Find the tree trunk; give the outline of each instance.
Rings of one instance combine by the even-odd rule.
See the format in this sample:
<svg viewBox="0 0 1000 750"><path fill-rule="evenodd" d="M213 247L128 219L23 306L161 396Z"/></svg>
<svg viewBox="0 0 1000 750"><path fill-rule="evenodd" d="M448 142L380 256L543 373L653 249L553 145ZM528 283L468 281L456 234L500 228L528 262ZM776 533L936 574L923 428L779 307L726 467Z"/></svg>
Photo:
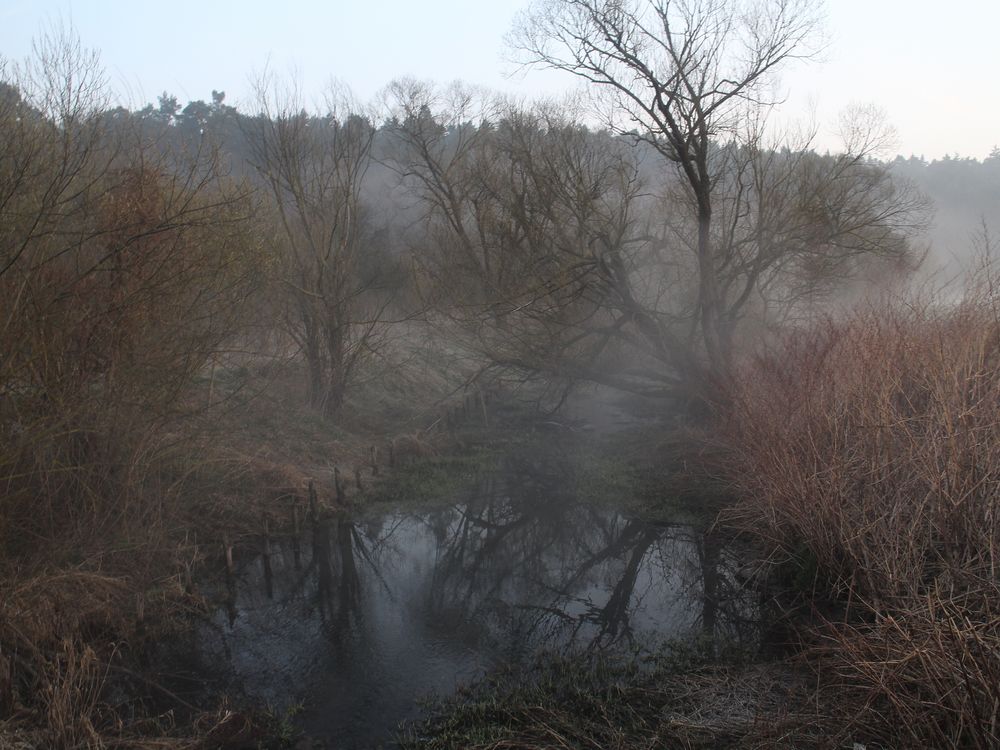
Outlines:
<svg viewBox="0 0 1000 750"><path fill-rule="evenodd" d="M333 314L328 322L326 343L328 362L327 378L324 389L323 411L324 417L331 418L336 416L343 404L346 390L346 344L343 327L337 324L338 315Z"/></svg>
<svg viewBox="0 0 1000 750"><path fill-rule="evenodd" d="M322 408L325 400L326 390L326 367L318 336L311 332L307 336L305 351L309 376L309 403L314 408Z"/></svg>
<svg viewBox="0 0 1000 750"><path fill-rule="evenodd" d="M710 197L701 191L707 192L707 188L701 188L698 197L698 250L699 272L699 292L701 305L702 333L710 370L717 375L724 375L728 369L729 353L723 343L721 333L722 306L721 302L711 234L712 210Z"/></svg>

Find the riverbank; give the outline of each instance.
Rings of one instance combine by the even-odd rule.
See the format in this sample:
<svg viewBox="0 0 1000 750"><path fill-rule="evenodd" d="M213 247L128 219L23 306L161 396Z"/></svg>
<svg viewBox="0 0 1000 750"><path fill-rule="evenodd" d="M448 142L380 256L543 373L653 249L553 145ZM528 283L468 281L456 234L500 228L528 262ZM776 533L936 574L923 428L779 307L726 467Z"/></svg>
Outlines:
<svg viewBox="0 0 1000 750"><path fill-rule="evenodd" d="M283 748L296 736L285 714L221 689L214 693L194 689L151 657L163 642L183 642L214 606L204 582L259 556L262 540L286 536L314 510L320 516L360 503L404 497L407 502L437 497L481 468L485 457L494 456L533 410L518 394L461 387L468 374L438 356L436 368L423 366L419 380L395 370L371 376L352 392L336 424L319 418L304 402L305 375L292 363L211 371L183 398L184 412L138 446L123 445L133 434L92 433L94 449L117 440L134 455L144 450L148 454L123 477L115 466L93 465L107 474L86 507L37 519L6 516L6 544L0 574L0 739L11 748L122 747L146 748L243 747L248 742ZM570 421L555 430L577 429Z"/></svg>
<svg viewBox="0 0 1000 750"><path fill-rule="evenodd" d="M817 744L817 733L808 724L816 709L804 698L809 689L806 671L791 663L753 660L743 648L722 648L710 641L671 641L650 650L625 655L584 653L543 656L531 669L497 674L458 694L427 719L407 728L400 746L407 749L454 750L461 748L613 748L624 750L659 747L710 748L763 748L779 746L811 746Z"/></svg>
<svg viewBox="0 0 1000 750"><path fill-rule="evenodd" d="M2 583L0 698L7 710L0 735L11 747L325 747L347 727L358 727L357 748L388 741L398 728L404 748L747 747L909 746L990 747L996 734L996 626L992 551L995 546L996 321L988 304L865 313L784 343L748 366L712 439L663 422L630 398L613 400L610 418L592 413L599 399L587 393L585 418L569 403L555 415L538 404L538 392L489 389L461 391L360 390L335 427L298 407L295 371L211 381L213 423L145 480L160 492L133 496L115 522L73 526L41 556L9 557ZM179 668L179 650L164 658L155 645L168 642L217 661ZM271 660L282 681L265 681L252 669ZM424 709L414 709L413 692L436 696ZM211 674L211 690L189 687ZM367 706L395 706L370 717Z"/></svg>
<svg viewBox="0 0 1000 750"><path fill-rule="evenodd" d="M184 638L210 608L199 582L208 570L225 570L228 560L254 553L263 532L278 534L295 523L290 512L297 498L304 516L312 486L320 512L345 506L387 470L391 445L401 434L412 438L433 415L454 384L426 378L418 384L381 377L354 391L336 425L323 420L304 404L304 374L292 364L210 372L182 400L181 414L136 445L124 445L136 434L90 431L87 448L90 463L66 468L67 476L80 482L33 511L13 493L4 507L4 553L0 558L0 746L20 748L120 747L145 748L244 747L247 741L280 748L292 740L285 721L262 706L235 705L222 693L193 700L170 675L151 668L149 654L161 643ZM37 491L47 491L59 465L38 476ZM127 463L109 451L120 444Z"/></svg>
<svg viewBox="0 0 1000 750"><path fill-rule="evenodd" d="M866 308L791 334L746 363L734 386L729 407L713 430L712 442L726 446L734 499L715 526L746 538L758 552L743 581L772 600L788 651L784 659L719 664L712 655L678 670L655 664L645 672L629 660L596 667L591 654L484 684L440 706L433 718L413 730L410 747L617 747L904 747L991 748L1000 745L1000 627L996 550L1000 548L996 489L1000 473L997 409L1000 398L997 295L987 287L950 304L912 299ZM720 703L747 710L735 724L712 707ZM786 688L783 701L759 681L761 671ZM755 685L740 696L738 685Z"/></svg>
<svg viewBox="0 0 1000 750"><path fill-rule="evenodd" d="M548 413L540 390L492 386L486 390L455 391L452 383L390 388L383 380L355 392L335 425L317 417L304 403L302 377L295 369L264 368L253 372L214 373L194 399L215 400L210 419L189 432L175 464L160 468L170 494L142 495L141 509L156 508L155 524L121 516L100 534L89 528L86 543L47 544L47 557L8 575L4 607L3 652L21 654L10 670L5 741L20 747L122 746L139 748L244 747L247 743L279 748L302 740L296 692L254 692L241 683L218 678L228 667L187 665L182 650L163 655L161 645L172 642L190 650L192 634L219 617L214 629L231 629L241 610L235 592L246 575L260 591L273 590L283 565L294 581L300 581L299 565L321 565L312 519L325 519L322 535L341 568L316 590L329 590L349 558L358 566L370 565L371 546L352 524L370 510L378 517L395 508L436 513L482 478L537 499L526 516L517 510L517 528L547 528L554 519L559 533L612 533L600 518L612 511L621 539L605 553L624 566L615 576L642 562L662 532L640 532L656 526L706 529L718 505L704 502L712 477L692 474L697 459L664 443L694 445L677 431L669 436L644 404L587 392L557 415ZM670 542L684 546L686 566L705 559L699 532ZM617 634L632 600L619 592L610 627ZM585 516L571 522L558 514L568 500ZM336 611L357 614L357 601L341 601ZM497 520L485 517L479 530L489 530ZM656 461L668 448L674 462ZM574 411L574 402L586 406L584 416Z"/></svg>
<svg viewBox="0 0 1000 750"><path fill-rule="evenodd" d="M218 573L208 625L186 649L205 660L191 670L221 679L255 702L300 710L296 722L315 747L371 748L393 739L397 721L414 721L425 715L415 698L448 698L458 685L530 667L544 654L595 653L633 655L668 638L713 642L716 630L731 647L757 639L756 603L735 579L741 557L728 540L707 536L705 526L670 514L666 504L646 518L634 514L621 492L649 480L641 464L620 463L616 472L595 471L595 457L603 455L604 466L619 456L605 441L589 436L532 432L522 423L515 431L495 423L484 443L465 442L465 450L401 467L375 493L355 503L352 512L308 520L300 536L275 538L238 560L231 578Z"/></svg>

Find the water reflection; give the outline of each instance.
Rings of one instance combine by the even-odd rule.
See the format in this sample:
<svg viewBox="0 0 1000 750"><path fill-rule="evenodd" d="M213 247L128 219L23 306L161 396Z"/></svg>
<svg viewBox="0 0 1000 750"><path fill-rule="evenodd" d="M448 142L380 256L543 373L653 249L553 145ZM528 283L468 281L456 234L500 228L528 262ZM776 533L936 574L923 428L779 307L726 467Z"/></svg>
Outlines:
<svg viewBox="0 0 1000 750"><path fill-rule="evenodd" d="M543 649L606 649L704 632L742 641L755 638L753 601L733 581L733 555L710 537L687 525L652 525L605 508L577 503L568 488L567 466L534 458L528 465L515 459L480 480L448 506L428 511L321 520L302 541L271 542L270 553L240 567L229 590L218 592L227 600L198 639L202 659L248 695L277 705L305 697L309 707L304 720L307 731L335 739L335 747L368 747L389 737L398 722L418 716L417 696L448 692L497 665L522 662Z"/></svg>

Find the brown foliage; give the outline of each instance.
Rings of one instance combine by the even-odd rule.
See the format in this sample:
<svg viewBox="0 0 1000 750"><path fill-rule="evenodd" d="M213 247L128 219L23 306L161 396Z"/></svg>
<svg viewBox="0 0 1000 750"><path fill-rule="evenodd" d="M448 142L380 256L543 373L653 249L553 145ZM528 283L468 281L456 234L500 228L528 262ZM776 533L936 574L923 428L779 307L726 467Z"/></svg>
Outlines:
<svg viewBox="0 0 1000 750"><path fill-rule="evenodd" d="M744 499L730 519L768 544L775 562L790 562L802 572L814 569L817 589L848 604L846 618L819 627L821 663L834 666L823 680L855 708L857 723L890 743L942 747L995 747L1000 740L1000 581L997 571L1000 530L996 487L1000 486L1000 309L994 292L970 293L961 303L903 303L875 307L794 335L744 368L736 384L728 429Z"/></svg>
<svg viewBox="0 0 1000 750"><path fill-rule="evenodd" d="M45 39L36 48L37 57L9 76L0 68L0 359L0 693L0 746L21 730L30 746L61 748L139 745L124 738L139 736L109 703L105 685L114 670L122 671L122 651L138 650L147 621L164 623L191 603L179 582L181 553L198 556L172 534L187 482L195 473L196 428L204 402L191 399L197 379L237 333L237 322L255 281L248 195L221 177L214 153L175 154L103 112L102 76L94 58L69 37ZM180 746L166 737L160 746Z"/></svg>
<svg viewBox="0 0 1000 750"><path fill-rule="evenodd" d="M85 204L79 213L43 218L53 226L43 237L24 236L19 255L8 245L1 250L12 261L0 278L0 343L8 354L0 364L0 430L0 534L38 532L85 518L100 525L106 512L118 516L128 509L128 498L136 496L159 457L167 430L185 413L184 393L236 329L239 313L253 284L251 243L240 218L248 211L242 196L229 194L213 175L214 164L202 161L178 172L150 162L142 144L132 143L130 152L117 154L124 166L113 168L98 159L88 180L92 190L77 198ZM44 153L37 158L57 159L58 154Z"/></svg>

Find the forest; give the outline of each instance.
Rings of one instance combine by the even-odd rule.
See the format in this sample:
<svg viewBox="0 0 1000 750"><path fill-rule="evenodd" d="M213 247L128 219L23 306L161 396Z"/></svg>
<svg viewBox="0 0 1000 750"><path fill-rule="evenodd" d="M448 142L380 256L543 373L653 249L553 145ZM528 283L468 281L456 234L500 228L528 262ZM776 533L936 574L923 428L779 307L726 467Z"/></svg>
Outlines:
<svg viewBox="0 0 1000 750"><path fill-rule="evenodd" d="M257 616L233 604L248 575L319 612L327 642L351 641L377 606L401 608L376 562L425 550L438 566L426 593L429 616L506 664L505 638L574 642L597 628L583 655L551 657L524 678L484 668L471 692L445 696L393 740L406 747L997 747L1000 743L1000 515L1000 308L995 261L1000 223L1000 149L985 158L894 156L888 126L871 107L844 115L841 150L817 151L814 131L775 132L769 76L810 49L817 22L808 3L761 0L740 16L729 2L561 0L532 5L510 36L527 63L572 72L595 90L593 103L518 100L468 84L395 79L370 103L337 84L310 100L291 76L261 73L249 100L232 104L224 91L184 104L168 91L140 109L121 105L97 53L66 28L40 34L30 59L0 61L0 746L15 748L373 747L309 735L317 713L302 696L219 682L236 657L200 673L198 691L179 677L194 633L228 602L228 630ZM671 635L646 668L613 651L643 612L638 586L694 587L694 639L662 612L652 630ZM608 601L579 610L582 582L610 576ZM305 655L273 664L269 646L253 657L272 669L310 670ZM663 562L673 554L693 569L691 579ZM497 609L515 584L526 601ZM302 560L317 594L300 594ZM748 610L763 614L745 645ZM291 622L282 640L312 639ZM626 427L601 427L609 408Z"/></svg>

